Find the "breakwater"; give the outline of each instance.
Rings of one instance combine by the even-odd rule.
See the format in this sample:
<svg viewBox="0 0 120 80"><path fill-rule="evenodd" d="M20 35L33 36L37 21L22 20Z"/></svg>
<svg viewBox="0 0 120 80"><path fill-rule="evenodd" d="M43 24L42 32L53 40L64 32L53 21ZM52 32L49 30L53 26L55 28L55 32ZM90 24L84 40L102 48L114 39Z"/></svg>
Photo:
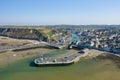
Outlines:
<svg viewBox="0 0 120 80"><path fill-rule="evenodd" d="M35 65L40 66L56 66L69 65L75 63L79 61L81 57L83 57L85 53L84 51L80 51L76 53L74 53L71 55L61 58L55 58L57 59L51 58L47 58L43 57L43 56L34 60Z"/></svg>

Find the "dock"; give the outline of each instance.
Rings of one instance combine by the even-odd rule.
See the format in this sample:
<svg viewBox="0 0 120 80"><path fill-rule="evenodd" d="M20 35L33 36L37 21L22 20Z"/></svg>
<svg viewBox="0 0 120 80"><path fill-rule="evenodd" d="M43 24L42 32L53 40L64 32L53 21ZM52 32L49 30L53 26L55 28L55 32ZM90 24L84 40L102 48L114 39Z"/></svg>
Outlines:
<svg viewBox="0 0 120 80"><path fill-rule="evenodd" d="M85 53L84 51L81 51L74 53L71 55L61 58L57 58L55 59L51 58L47 58L43 57L35 59L34 62L36 66L56 66L69 65L75 63L79 61L81 57L83 57Z"/></svg>
<svg viewBox="0 0 120 80"><path fill-rule="evenodd" d="M61 49L65 47L66 47L66 45L62 45L49 43L47 42L42 41L36 44L31 44L20 46L8 46L2 47L4 46L0 47L0 52L11 51L20 51L30 49L37 48L41 47L41 44L45 44L44 45L52 47L57 49Z"/></svg>
<svg viewBox="0 0 120 80"><path fill-rule="evenodd" d="M42 46L39 44L28 44L30 45L17 46L12 46L0 47L0 52L9 51L18 51L28 49L36 48Z"/></svg>

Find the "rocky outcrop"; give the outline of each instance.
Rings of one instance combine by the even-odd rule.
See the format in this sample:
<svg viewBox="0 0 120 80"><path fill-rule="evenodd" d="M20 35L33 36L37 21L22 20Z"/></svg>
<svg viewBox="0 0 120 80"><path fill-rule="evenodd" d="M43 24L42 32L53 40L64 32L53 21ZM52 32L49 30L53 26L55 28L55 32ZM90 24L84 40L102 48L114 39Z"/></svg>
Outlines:
<svg viewBox="0 0 120 80"><path fill-rule="evenodd" d="M47 37L43 36L43 35L39 30L35 29L21 28L0 28L0 34L1 36L5 36L14 38L25 39L39 40L42 40L47 41Z"/></svg>

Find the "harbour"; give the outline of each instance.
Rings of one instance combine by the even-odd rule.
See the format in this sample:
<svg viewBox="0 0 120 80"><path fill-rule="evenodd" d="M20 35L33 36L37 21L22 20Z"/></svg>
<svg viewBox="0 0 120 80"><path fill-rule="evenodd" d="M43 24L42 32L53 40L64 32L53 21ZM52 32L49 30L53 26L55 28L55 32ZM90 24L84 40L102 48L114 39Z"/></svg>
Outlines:
<svg viewBox="0 0 120 80"><path fill-rule="evenodd" d="M26 59L24 60L16 61L15 63L9 64L9 65L5 67L0 69L1 76L0 74L1 80L22 80L26 79L33 80L40 80L38 79L43 80L74 80L72 79L78 80L82 79L83 80L95 80L93 79L100 80L104 80L102 79L111 80L118 80L120 79L119 75L115 75L120 73L119 67L118 69L115 64L111 60L107 59L107 58L103 60L101 59L86 59L88 60L82 59L75 64L73 65L66 66L52 67L54 66L46 67L36 67L30 66L30 64L29 63L35 59L35 57L33 58ZM48 53L50 58L51 56L52 58L52 56L53 51L52 53ZM58 50L55 52L58 53ZM112 79L111 76L114 76ZM46 54L45 57L47 57ZM109 64L109 65L105 65L108 64ZM108 66L110 65L110 67Z"/></svg>
<svg viewBox="0 0 120 80"><path fill-rule="evenodd" d="M120 14L120 0L80 0L10 0L0 0L0 9L1 13L0 18L0 80L120 80Z"/></svg>

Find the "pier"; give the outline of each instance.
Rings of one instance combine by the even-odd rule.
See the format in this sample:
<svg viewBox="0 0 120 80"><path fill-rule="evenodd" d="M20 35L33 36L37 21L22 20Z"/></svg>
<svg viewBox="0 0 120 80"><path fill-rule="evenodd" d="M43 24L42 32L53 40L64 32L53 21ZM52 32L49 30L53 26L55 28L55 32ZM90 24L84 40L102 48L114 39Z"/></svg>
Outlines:
<svg viewBox="0 0 120 80"><path fill-rule="evenodd" d="M45 44L45 45L59 49L61 49L67 46L65 45L67 44L61 44L49 43L44 41L40 41L41 44Z"/></svg>
<svg viewBox="0 0 120 80"><path fill-rule="evenodd" d="M25 50L29 49L38 48L42 45L40 44L44 44L44 45L52 47L57 49L61 49L67 46L63 44L64 45L55 44L42 41L36 44L31 44L20 46L10 46L0 47L0 52L11 51L18 51Z"/></svg>
<svg viewBox="0 0 120 80"><path fill-rule="evenodd" d="M69 65L75 63L79 61L81 57L83 57L85 53L85 51L81 50L83 51L81 51L74 53L71 55L61 58L54 58L56 59L52 58L47 58L43 57L35 59L34 61L35 65L40 66L56 66Z"/></svg>

